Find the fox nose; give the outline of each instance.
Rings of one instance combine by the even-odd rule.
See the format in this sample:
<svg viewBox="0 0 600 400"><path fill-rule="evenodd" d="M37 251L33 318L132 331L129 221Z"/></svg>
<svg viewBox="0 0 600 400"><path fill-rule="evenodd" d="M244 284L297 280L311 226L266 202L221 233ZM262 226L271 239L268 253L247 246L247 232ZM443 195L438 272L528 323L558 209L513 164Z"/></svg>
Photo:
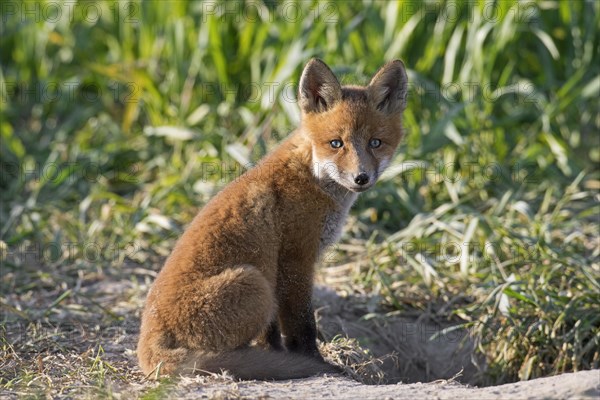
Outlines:
<svg viewBox="0 0 600 400"><path fill-rule="evenodd" d="M366 173L362 172L354 178L354 182L359 185L363 185L367 184L369 180L369 176Z"/></svg>

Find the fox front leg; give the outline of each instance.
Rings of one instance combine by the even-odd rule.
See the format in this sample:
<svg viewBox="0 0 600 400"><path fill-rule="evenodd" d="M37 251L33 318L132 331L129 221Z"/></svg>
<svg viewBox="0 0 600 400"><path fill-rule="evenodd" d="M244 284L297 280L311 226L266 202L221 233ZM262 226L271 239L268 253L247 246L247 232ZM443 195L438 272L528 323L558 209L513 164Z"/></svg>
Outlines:
<svg viewBox="0 0 600 400"><path fill-rule="evenodd" d="M284 336L284 343L288 351L300 353L322 359L317 347L317 329L311 300L312 294L312 281L303 285L296 285L293 290L287 292L285 298L280 300L279 318Z"/></svg>

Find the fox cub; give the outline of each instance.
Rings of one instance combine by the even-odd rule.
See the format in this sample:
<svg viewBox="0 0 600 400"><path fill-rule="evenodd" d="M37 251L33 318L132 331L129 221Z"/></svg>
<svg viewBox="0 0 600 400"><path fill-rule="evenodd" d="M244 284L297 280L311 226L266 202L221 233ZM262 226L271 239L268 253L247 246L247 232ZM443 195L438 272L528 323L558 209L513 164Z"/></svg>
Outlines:
<svg viewBox="0 0 600 400"><path fill-rule="evenodd" d="M406 103L407 77L403 63L397 60L385 64L375 75L368 86L342 86L325 63L313 58L305 67L300 80L298 97L302 119L300 127L257 165L221 191L199 213L179 240L148 294L142 318L138 355L141 368L145 374L201 373L227 371L239 379L289 379L339 371L321 358L316 341L317 331L311 302L314 264L323 250L339 238L348 212L358 194L372 187L388 165L402 137L402 113Z"/></svg>

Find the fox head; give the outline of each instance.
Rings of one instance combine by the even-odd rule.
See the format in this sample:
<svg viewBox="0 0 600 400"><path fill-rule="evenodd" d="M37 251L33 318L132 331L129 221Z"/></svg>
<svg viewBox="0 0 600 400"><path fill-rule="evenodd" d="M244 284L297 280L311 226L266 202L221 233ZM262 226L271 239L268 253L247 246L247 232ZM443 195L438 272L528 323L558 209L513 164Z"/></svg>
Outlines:
<svg viewBox="0 0 600 400"><path fill-rule="evenodd" d="M385 64L374 76L368 86L341 86L335 76L326 64L318 59L312 59L305 67L300 80L298 97L302 115L301 131L311 140L313 171L315 176L321 180L333 180L343 187L354 192L362 192L372 187L388 165L402 137L402 112L406 106L407 77L403 63L397 60Z"/></svg>

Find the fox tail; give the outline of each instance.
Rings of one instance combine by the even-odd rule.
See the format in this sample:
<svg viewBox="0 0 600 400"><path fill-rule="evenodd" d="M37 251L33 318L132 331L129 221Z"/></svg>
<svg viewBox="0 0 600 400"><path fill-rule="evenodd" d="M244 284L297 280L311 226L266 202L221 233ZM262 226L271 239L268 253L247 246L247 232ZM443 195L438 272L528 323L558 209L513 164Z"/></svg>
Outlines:
<svg viewBox="0 0 600 400"><path fill-rule="evenodd" d="M163 360L154 370L159 375L163 372L187 375L200 375L227 371L236 378L243 380L279 380L303 378L328 373L333 374L342 372L336 367L313 357L282 351L273 351L256 348L244 348L221 353L214 353L202 351L197 351L179 348L180 349L164 349L160 352L171 353L159 355L155 359Z"/></svg>

